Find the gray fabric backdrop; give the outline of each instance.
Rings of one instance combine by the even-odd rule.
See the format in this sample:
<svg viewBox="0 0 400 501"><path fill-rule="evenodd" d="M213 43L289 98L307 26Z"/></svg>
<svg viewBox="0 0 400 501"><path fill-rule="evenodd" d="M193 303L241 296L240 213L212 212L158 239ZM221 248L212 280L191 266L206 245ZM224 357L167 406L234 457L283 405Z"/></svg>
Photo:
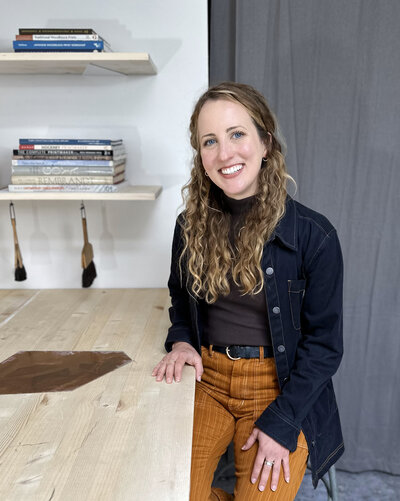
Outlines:
<svg viewBox="0 0 400 501"><path fill-rule="evenodd" d="M352 472L373 469L400 474L400 279L399 274L400 220L400 63L400 2L396 0L212 0L210 7L210 83L226 80L248 83L259 89L266 97L277 116L287 144L287 165L298 184L297 199L327 216L338 229L345 261L344 322L345 356L334 381L340 408L347 452L337 465Z"/></svg>

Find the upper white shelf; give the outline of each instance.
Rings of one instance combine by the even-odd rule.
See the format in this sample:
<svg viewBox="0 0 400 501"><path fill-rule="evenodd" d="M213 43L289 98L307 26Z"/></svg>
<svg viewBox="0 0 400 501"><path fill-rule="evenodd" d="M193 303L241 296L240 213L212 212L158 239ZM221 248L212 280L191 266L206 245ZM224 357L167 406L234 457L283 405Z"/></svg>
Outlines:
<svg viewBox="0 0 400 501"><path fill-rule="evenodd" d="M79 200L116 200L123 201L146 200L150 201L156 199L159 195L161 193L162 187L157 185L139 186L126 185L121 187L117 192L104 193L88 192L49 192L19 193L9 192L8 189L0 189L0 201L3 200L13 201L18 200Z"/></svg>
<svg viewBox="0 0 400 501"><path fill-rule="evenodd" d="M141 74L145 74L149 75L156 74L157 70L149 54L143 53L91 52L66 53L56 52L21 52L19 53L0 53L0 74L82 74L89 65L99 67L126 75Z"/></svg>

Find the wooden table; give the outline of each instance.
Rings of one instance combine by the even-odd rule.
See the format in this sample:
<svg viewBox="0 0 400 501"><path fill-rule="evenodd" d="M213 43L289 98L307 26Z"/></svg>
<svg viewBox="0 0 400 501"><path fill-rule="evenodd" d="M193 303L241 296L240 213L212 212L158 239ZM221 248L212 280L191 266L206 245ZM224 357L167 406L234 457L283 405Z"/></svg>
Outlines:
<svg viewBox="0 0 400 501"><path fill-rule="evenodd" d="M21 350L68 350L123 351L132 358L132 362L72 391L31 394L0 395L0 501L69 501L133 501L183 501L189 499L190 456L192 433L194 389L194 369L186 367L180 384L155 383L150 371L163 354L163 344L169 323L168 316L169 297L166 289L139 289L21 290L0 291L0 362Z"/></svg>

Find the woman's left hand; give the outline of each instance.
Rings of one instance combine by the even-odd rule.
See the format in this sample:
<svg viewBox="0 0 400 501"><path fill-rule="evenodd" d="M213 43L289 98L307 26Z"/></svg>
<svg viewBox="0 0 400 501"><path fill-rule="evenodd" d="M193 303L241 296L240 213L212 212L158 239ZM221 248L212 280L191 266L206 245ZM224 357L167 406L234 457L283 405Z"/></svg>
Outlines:
<svg viewBox="0 0 400 501"><path fill-rule="evenodd" d="M285 481L289 482L290 477L289 462L289 450L287 449L256 427L255 426L250 436L242 448L243 451L248 450L258 441L258 449L251 476L251 482L254 484L261 473L259 485L259 490L263 491L267 483L272 468L271 490L275 491L277 487L282 463ZM266 462L273 463L273 465L266 464Z"/></svg>

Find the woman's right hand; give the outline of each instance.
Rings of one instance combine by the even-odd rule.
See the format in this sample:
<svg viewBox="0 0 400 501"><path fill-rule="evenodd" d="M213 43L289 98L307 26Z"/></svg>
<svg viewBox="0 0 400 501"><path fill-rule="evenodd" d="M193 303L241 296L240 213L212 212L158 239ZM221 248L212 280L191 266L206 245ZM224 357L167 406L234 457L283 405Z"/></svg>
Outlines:
<svg viewBox="0 0 400 501"><path fill-rule="evenodd" d="M159 382L165 378L167 383L171 383L175 378L175 382L179 382L181 378L183 366L186 364L194 366L195 370L196 380L200 382L203 371L202 359L193 346L186 342L177 342L173 344L172 351L167 354L163 358L154 368L151 375L156 377L156 381Z"/></svg>

